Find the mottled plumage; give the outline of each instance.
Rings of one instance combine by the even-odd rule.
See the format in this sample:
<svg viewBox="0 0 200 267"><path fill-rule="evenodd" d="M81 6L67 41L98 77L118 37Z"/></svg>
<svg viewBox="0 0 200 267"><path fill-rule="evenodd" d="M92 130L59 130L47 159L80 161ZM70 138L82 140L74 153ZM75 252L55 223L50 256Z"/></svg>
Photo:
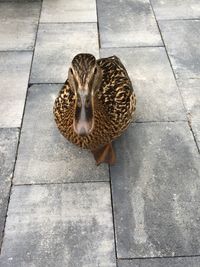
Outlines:
<svg viewBox="0 0 200 267"><path fill-rule="evenodd" d="M101 73L98 89L94 89L91 94L92 101L91 104L91 110L88 111L92 117L93 121L93 127L91 132L85 135L78 135L74 129L74 122L76 114L76 101L77 93L71 87L68 78L55 101L54 110L55 120L60 131L69 141L83 148L94 150L102 146L111 143L116 138L121 135L123 131L127 128L133 117L136 106L136 98L128 74L120 60L115 56L104 58L97 60L90 54L79 54L72 60L73 70L76 74L69 74L76 76L74 83L79 83L84 85L81 91L82 92L93 83L92 79L95 79L95 71ZM87 76L91 72L93 76ZM79 87L81 85L73 85ZM97 70L93 68L97 67Z"/></svg>

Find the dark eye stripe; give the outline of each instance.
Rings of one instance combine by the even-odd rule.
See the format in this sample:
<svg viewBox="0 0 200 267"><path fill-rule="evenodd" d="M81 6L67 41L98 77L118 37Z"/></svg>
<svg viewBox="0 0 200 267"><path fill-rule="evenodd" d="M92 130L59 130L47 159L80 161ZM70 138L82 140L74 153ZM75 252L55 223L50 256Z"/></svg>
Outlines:
<svg viewBox="0 0 200 267"><path fill-rule="evenodd" d="M81 111L81 108L77 106L75 112L75 119L78 120L79 120Z"/></svg>
<svg viewBox="0 0 200 267"><path fill-rule="evenodd" d="M89 107L85 108L86 119L89 120L91 120L93 115L92 108L91 104Z"/></svg>

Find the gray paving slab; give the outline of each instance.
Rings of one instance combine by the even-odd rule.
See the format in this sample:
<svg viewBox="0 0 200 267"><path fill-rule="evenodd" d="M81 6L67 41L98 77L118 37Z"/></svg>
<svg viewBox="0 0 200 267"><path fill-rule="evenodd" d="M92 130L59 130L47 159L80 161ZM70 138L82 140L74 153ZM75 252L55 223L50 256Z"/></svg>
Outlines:
<svg viewBox="0 0 200 267"><path fill-rule="evenodd" d="M33 1L29 2L25 1L9 2L0 2L0 49L1 51L16 50L32 50L34 47L35 38L37 27L37 23L39 18L40 8L41 3Z"/></svg>
<svg viewBox="0 0 200 267"><path fill-rule="evenodd" d="M0 88L0 97L1 101L0 110L0 127L20 127L24 106L25 99L29 76L32 54L31 52L0 52L0 81L1 79Z"/></svg>
<svg viewBox="0 0 200 267"><path fill-rule="evenodd" d="M27 2L42 2L42 0L0 0L0 2L24 2L22 3Z"/></svg>
<svg viewBox="0 0 200 267"><path fill-rule="evenodd" d="M40 24L39 29L33 64L31 76L31 83L55 83L64 82L67 77L68 71L72 58L78 53L83 53L87 52L98 56L98 40L97 27L96 23L74 23L76 24L71 23L67 24Z"/></svg>
<svg viewBox="0 0 200 267"><path fill-rule="evenodd" d="M8 203L10 189L12 176L13 176L13 170L15 161L17 145L18 141L18 130L16 129L10 129L6 128L8 129L0 129L0 250L1 248L2 238L4 227L5 219L7 211L7 207Z"/></svg>
<svg viewBox="0 0 200 267"><path fill-rule="evenodd" d="M183 79L192 78L200 78L200 48L199 44L200 36L200 20L178 20L174 21L160 21L159 23L164 41L177 78Z"/></svg>
<svg viewBox="0 0 200 267"><path fill-rule="evenodd" d="M120 260L118 264L118 267L199 267L200 265L200 257L184 257L180 258L163 258L153 259L127 260Z"/></svg>
<svg viewBox="0 0 200 267"><path fill-rule="evenodd" d="M190 130L186 122L177 122L175 123L139 123L132 125L126 133L115 145L117 153L118 163L111 168L112 189L113 191L114 215L116 228L117 242L117 250L118 258L160 257L165 256L183 256L199 255L200 251L200 242L199 238L200 230L200 212L199 207L200 197L199 193L200 187L200 158Z"/></svg>
<svg viewBox="0 0 200 267"><path fill-rule="evenodd" d="M189 117L191 121L195 120L200 122L200 79L189 79L185 80L178 80L178 85L180 89L183 99L185 107L187 111Z"/></svg>
<svg viewBox="0 0 200 267"><path fill-rule="evenodd" d="M150 5L149 1L145 0L126 0L122 1L118 0L115 1L99 0L97 2L100 37L101 47L122 47L143 46L147 46L162 45L162 43L155 19Z"/></svg>
<svg viewBox="0 0 200 267"><path fill-rule="evenodd" d="M34 85L29 89L20 141L19 151L16 166L13 183L18 184L51 183L94 181L104 181L109 180L108 166L105 163L97 167L91 153L87 150L83 150L69 143L59 132L54 121L53 112L53 103L62 85Z"/></svg>
<svg viewBox="0 0 200 267"><path fill-rule="evenodd" d="M97 21L96 8L96 1L94 0L84 0L80 1L80 0L69 1L61 0L57 1L51 0L44 0L43 3L41 17L41 22L95 22Z"/></svg>
<svg viewBox="0 0 200 267"><path fill-rule="evenodd" d="M157 20L174 19L183 19L200 18L200 4L199 0L151 0L156 16Z"/></svg>
<svg viewBox="0 0 200 267"><path fill-rule="evenodd" d="M30 266L45 267L43 266L53 267L57 266L62 267L70 266L77 267L83 266L92 267L96 266L109 267L116 267L114 249L113 230L109 183L85 183L79 184L32 186L22 186L14 187L11 197L6 226L1 258L2 266L6 267L16 266L25 267Z"/></svg>
<svg viewBox="0 0 200 267"><path fill-rule="evenodd" d="M122 61L127 69L133 84L137 97L136 120L139 121L156 121L183 120L186 118L184 113L182 101L166 54L164 48L129 48L101 49L101 56L104 57L110 56L114 54L118 56Z"/></svg>

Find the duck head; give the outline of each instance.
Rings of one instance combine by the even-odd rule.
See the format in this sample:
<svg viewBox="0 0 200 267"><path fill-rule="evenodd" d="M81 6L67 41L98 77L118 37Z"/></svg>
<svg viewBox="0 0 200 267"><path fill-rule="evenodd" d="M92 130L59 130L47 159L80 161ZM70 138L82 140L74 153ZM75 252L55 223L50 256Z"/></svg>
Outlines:
<svg viewBox="0 0 200 267"><path fill-rule="evenodd" d="M94 56L90 54L78 54L73 58L71 66L68 73L68 79L70 86L74 92L75 96L75 111L74 115L73 126L74 130L78 135L83 136L87 135L91 133L94 127L94 113L95 95L99 88L101 84L102 76L102 72L101 67L97 65L96 60Z"/></svg>

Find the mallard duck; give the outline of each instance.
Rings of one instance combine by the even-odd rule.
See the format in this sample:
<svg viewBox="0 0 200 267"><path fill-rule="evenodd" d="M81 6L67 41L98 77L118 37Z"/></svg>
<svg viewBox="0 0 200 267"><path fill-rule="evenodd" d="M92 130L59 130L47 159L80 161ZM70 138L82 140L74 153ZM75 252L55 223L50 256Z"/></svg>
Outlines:
<svg viewBox="0 0 200 267"><path fill-rule="evenodd" d="M113 56L96 60L94 56L90 54L78 54L73 59L68 72L68 77L58 96L55 101L54 108L54 114L56 123L62 135L70 141L82 148L90 149L93 154L96 161L97 165L103 162L114 164L116 159L114 150L111 142L116 138L120 136L132 120L134 112L136 108L136 99L130 79L125 68L118 57Z"/></svg>

